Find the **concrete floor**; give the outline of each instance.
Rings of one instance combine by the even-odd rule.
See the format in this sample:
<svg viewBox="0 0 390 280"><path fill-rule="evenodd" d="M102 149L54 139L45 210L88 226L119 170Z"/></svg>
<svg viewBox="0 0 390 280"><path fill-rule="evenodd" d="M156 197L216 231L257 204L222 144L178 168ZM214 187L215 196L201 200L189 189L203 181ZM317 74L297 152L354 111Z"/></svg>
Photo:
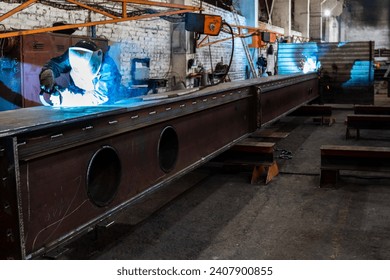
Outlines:
<svg viewBox="0 0 390 280"><path fill-rule="evenodd" d="M301 260L322 259L390 259L390 174L343 172L337 188L319 188L320 158L320 146L324 144L390 146L390 131L375 131L361 130L361 140L345 139L345 116L352 111L342 107L332 112L337 122L330 126L317 125L311 117L285 117L268 128L278 132L288 132L287 138L263 139L276 142L278 149L284 149L292 152L292 159L277 159L281 173L268 184L250 185L250 172L244 171L230 172L207 165L189 174L122 213L113 226L86 235L68 246L69 250L60 258L65 259L182 259L190 260L203 259L297 259ZM388 99L383 97L380 102L386 103Z"/></svg>

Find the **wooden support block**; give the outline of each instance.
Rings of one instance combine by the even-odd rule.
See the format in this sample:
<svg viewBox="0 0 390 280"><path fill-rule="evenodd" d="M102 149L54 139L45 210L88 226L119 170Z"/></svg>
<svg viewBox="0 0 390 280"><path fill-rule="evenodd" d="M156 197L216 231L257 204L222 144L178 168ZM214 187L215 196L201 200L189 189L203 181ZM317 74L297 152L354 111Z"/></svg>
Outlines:
<svg viewBox="0 0 390 280"><path fill-rule="evenodd" d="M264 176L264 184L268 184L273 178L279 174L279 170L276 162L274 159L275 143L271 142L260 142L250 138L248 138L235 145L228 151L214 159L228 165L245 166L253 166L251 180L251 184L255 184L261 181Z"/></svg>
<svg viewBox="0 0 390 280"><path fill-rule="evenodd" d="M254 166L252 174L251 183L252 184L257 184L260 180L260 179L263 175L265 171L265 167L262 165L257 165L259 166Z"/></svg>
<svg viewBox="0 0 390 280"><path fill-rule="evenodd" d="M270 165L258 165L254 166L252 174L251 183L252 184L258 184L263 176L265 177L264 183L267 184L275 177L279 174L279 170L278 166L276 162L274 162Z"/></svg>
<svg viewBox="0 0 390 280"><path fill-rule="evenodd" d="M268 168L267 175L266 177L265 184L268 184L273 178L279 174L279 170L278 166L276 162L275 162L270 166Z"/></svg>

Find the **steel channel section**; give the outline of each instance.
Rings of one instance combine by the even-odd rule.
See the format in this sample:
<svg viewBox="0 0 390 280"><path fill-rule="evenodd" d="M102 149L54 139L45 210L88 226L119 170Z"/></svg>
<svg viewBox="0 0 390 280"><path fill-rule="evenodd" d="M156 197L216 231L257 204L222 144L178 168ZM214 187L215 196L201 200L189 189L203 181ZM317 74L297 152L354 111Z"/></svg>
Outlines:
<svg viewBox="0 0 390 280"><path fill-rule="evenodd" d="M314 79L295 81L293 86L282 87L278 89L274 89L267 87L262 87L261 102L261 122L263 126L287 114L302 105L315 99L319 97L318 83L318 79Z"/></svg>
<svg viewBox="0 0 390 280"><path fill-rule="evenodd" d="M0 211L1 227L0 243L4 249L0 254L0 258L36 258L88 231L100 222L113 216L137 200L194 169L226 150L257 129L259 111L267 112L261 117L267 121L272 117L266 107L258 106L264 96L274 93L276 99L285 98L282 108L277 109L279 115L308 100L287 99L285 88L290 88L290 94L296 95L296 88L307 93L317 78L311 75L297 75L263 80L259 79L229 83L205 89L200 92L166 100L113 107L73 108L59 109L40 107L15 110L0 113L2 124L0 132L1 154L1 176L6 179L8 187L1 190L2 207ZM118 173L113 175L119 177L119 184L106 204L97 204L90 197L89 179L92 160L103 147L108 147L119 158L120 166ZM169 168L161 168L162 156L168 157ZM9 228L13 229L14 242L10 242L7 233ZM165 131L169 131L168 141L161 141ZM178 144L172 147L169 143L176 139ZM310 99L314 96L301 94L306 97ZM104 188L96 194L104 194ZM9 204L13 215L9 215ZM4 200L9 200L6 208ZM175 158L170 158L172 152Z"/></svg>
<svg viewBox="0 0 390 280"><path fill-rule="evenodd" d="M0 220L0 246L1 250L0 257L2 259L22 259L26 256L21 254L24 250L24 244L21 243L21 228L23 231L23 225L19 222L22 220L19 212L20 208L20 193L16 183L15 172L15 159L14 150L15 138L8 138L4 139L0 139Z"/></svg>

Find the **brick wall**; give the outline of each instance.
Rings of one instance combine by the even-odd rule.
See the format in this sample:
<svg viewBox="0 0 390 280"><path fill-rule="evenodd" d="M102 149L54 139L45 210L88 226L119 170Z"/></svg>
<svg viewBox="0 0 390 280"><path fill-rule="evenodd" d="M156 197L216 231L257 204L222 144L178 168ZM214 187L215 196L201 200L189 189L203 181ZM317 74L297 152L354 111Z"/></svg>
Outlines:
<svg viewBox="0 0 390 280"><path fill-rule="evenodd" d="M130 21L115 24L101 25L96 25L96 33L98 37L104 37L108 39L110 44L110 55L114 58L123 77L122 84L128 86L131 80L131 58L150 58L150 78L159 78L166 77L170 68L171 58L171 22L158 18L153 18L148 20ZM77 11L68 11L37 3L5 20L1 23L8 29L30 29L51 26L52 22L65 21L69 23L83 23L88 16L93 20L98 20L105 19L100 15L83 10ZM245 57L240 40L236 40L236 45L233 64L230 77L233 79L244 79ZM212 52L213 66L223 58L224 63L228 63L230 56L230 48L231 44L229 41L211 46ZM210 5L204 4L205 13L220 14L229 23L235 23L230 13L214 7ZM206 68L210 68L210 64L208 48L202 48L197 51L196 57ZM18 4L8 3L9 1L0 1L0 15L18 6ZM88 28L80 28L74 35L88 35ZM240 24L245 24L244 18L240 17ZM199 1L193 1L194 6L199 6ZM97 3L102 1L95 0ZM171 2L169 1L159 1L162 2ZM157 9L155 6L150 8Z"/></svg>
<svg viewBox="0 0 390 280"><path fill-rule="evenodd" d="M232 65L230 70L229 75L232 80L240 80L245 78L245 73L246 59L242 44L240 39L236 37L235 42L235 48ZM230 59L231 49L231 41L229 40L224 42L213 44L210 48L211 50L212 64L214 68L217 63L223 60L224 64L228 64ZM203 3L204 13L209 14L221 15L223 20L224 20L229 24L237 25L236 24L232 13L227 11L208 4ZM208 47L205 47L197 49L196 54L196 59L201 62L206 70L210 70L211 68L209 49ZM217 40L228 37L231 37L231 35L221 32L218 37L210 37L210 41ZM239 16L238 15L239 25L246 25L245 17ZM192 3L193 6L199 6L199 1L193 0Z"/></svg>

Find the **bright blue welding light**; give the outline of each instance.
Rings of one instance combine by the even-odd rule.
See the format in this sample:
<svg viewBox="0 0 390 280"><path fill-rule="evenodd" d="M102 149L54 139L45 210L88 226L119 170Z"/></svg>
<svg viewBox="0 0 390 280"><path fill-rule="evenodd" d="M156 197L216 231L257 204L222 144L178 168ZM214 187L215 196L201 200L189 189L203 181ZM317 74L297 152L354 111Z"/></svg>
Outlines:
<svg viewBox="0 0 390 280"><path fill-rule="evenodd" d="M122 85L122 77L115 61L110 55L111 53L118 60L118 53L120 46L110 47L114 51L108 51L103 54L100 50L92 51L74 47L69 49L69 58L72 68L70 75L76 88L71 86L61 90L60 95L52 95L51 100L54 106L68 107L79 106L86 106L111 105L122 99L131 98L131 93L127 88Z"/></svg>
<svg viewBox="0 0 390 280"><path fill-rule="evenodd" d="M321 65L317 58L317 54L319 52L317 43L313 42L308 43L298 44L280 44L279 47L278 54L279 74L286 74L305 73L314 72L318 70Z"/></svg>
<svg viewBox="0 0 390 280"><path fill-rule="evenodd" d="M308 57L304 62L302 71L306 74L306 73L318 71L317 70L320 68L321 64L319 61L317 63L317 59L314 55L313 57Z"/></svg>
<svg viewBox="0 0 390 280"><path fill-rule="evenodd" d="M342 47L348 44L348 42L340 42L338 45L338 47Z"/></svg>
<svg viewBox="0 0 390 280"><path fill-rule="evenodd" d="M106 101L103 99L94 92L96 91L86 91L86 92L82 94L73 92L68 89L63 89L65 90L59 90L60 95L53 94L51 95L50 100L52 102L53 106L70 107L77 106L97 106L102 104Z"/></svg>
<svg viewBox="0 0 390 280"><path fill-rule="evenodd" d="M359 86L367 86L371 84L374 78L374 72L372 68L372 64L371 61L356 61L352 67L352 68L350 72L350 80L349 80L341 85L344 87Z"/></svg>

